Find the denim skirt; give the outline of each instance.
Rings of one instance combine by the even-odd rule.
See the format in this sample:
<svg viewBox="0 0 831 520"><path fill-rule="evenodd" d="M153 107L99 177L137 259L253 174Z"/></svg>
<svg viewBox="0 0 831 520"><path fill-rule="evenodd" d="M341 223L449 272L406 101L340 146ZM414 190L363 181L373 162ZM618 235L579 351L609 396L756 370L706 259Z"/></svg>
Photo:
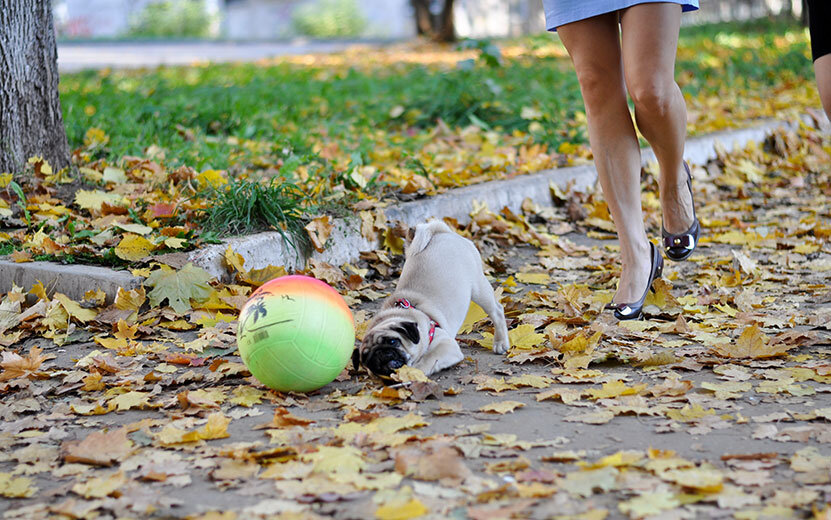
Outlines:
<svg viewBox="0 0 831 520"><path fill-rule="evenodd" d="M557 27L591 17L616 11L630 7L634 5L646 3L655 3L655 0L542 0L546 19L546 26L549 31L556 31ZM697 10L699 6L699 0L662 0L666 3L673 3L681 5L683 12Z"/></svg>

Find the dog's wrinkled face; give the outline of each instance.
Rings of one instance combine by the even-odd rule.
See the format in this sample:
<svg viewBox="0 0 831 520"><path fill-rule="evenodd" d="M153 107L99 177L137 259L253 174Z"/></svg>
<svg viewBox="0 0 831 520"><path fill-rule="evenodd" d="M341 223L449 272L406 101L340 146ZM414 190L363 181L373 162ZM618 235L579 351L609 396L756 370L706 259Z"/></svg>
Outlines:
<svg viewBox="0 0 831 520"><path fill-rule="evenodd" d="M360 346L353 355L353 364L356 368L359 364L364 366L375 375L386 378L399 368L407 364L411 364L419 354L419 345L421 338L417 321L402 320L400 316L390 316L390 317L376 321L366 333Z"/></svg>

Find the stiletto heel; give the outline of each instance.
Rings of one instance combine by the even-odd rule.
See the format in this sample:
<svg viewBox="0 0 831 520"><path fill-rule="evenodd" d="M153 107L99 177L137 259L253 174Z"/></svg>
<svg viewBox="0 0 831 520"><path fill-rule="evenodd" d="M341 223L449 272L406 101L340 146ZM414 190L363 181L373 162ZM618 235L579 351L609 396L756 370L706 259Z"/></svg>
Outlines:
<svg viewBox="0 0 831 520"><path fill-rule="evenodd" d="M691 173L688 165L685 161L683 164L688 175L687 184L691 197L694 221L690 227L686 232L678 234L671 234L662 226L662 239L666 256L673 261L682 261L688 258L692 254L696 247L700 236L700 223L696 216L695 207L691 182Z"/></svg>
<svg viewBox="0 0 831 520"><path fill-rule="evenodd" d="M650 275L647 286L642 297L638 301L633 303L613 304L607 304L605 308L610 309L614 311L614 316L619 320L632 320L640 317L645 300L650 290L655 292L653 284L655 280L661 277L663 269L663 258L658 248L650 242L651 266Z"/></svg>

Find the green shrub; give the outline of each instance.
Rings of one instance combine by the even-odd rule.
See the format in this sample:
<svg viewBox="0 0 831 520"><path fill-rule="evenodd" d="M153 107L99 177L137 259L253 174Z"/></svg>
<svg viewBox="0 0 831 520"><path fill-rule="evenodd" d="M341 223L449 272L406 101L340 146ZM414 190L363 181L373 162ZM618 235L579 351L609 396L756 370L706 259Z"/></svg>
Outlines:
<svg viewBox="0 0 831 520"><path fill-rule="evenodd" d="M362 34L366 26L367 22L355 0L320 0L298 7L293 13L293 23L294 29L297 33L318 38L353 37Z"/></svg>
<svg viewBox="0 0 831 520"><path fill-rule="evenodd" d="M175 2L170 0L163 0L149 4L131 20L128 36L137 37L163 38L168 37L203 38L210 36L213 20L206 9L204 0L183 0Z"/></svg>

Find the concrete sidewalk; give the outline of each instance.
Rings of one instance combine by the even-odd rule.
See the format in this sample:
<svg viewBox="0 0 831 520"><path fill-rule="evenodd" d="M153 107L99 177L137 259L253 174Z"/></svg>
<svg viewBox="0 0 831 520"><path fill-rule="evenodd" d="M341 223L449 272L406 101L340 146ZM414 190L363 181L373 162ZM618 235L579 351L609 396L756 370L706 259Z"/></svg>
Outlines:
<svg viewBox="0 0 831 520"><path fill-rule="evenodd" d="M339 52L353 45L378 45L386 43L380 40L332 41L320 41L304 39L273 42L213 42L209 41L137 42L108 42L58 43L58 71L67 73L88 69L119 68L124 69L154 67L165 65L186 65L209 62L248 62L276 56Z"/></svg>

